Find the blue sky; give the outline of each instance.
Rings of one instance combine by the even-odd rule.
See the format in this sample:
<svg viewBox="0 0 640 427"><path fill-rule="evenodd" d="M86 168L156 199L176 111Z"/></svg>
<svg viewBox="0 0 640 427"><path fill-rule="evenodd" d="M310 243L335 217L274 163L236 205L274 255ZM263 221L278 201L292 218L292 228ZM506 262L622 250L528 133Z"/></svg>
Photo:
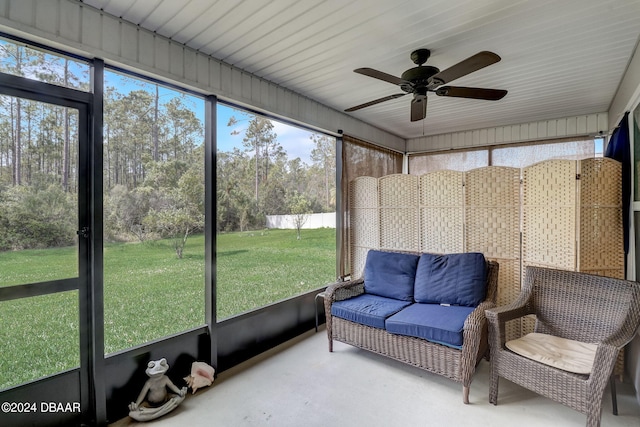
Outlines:
<svg viewBox="0 0 640 427"><path fill-rule="evenodd" d="M217 129L217 140L218 150L223 151L230 151L235 147L242 147L242 140L244 136L244 131L250 119L248 115L226 106L218 104L217 115L218 124ZM306 163L310 164L309 157L314 144L310 138L313 133L306 130L271 119L274 126L274 131L277 135L277 139L287 153L290 159L298 157ZM238 121L236 125L232 127L227 126L230 116L234 116ZM230 135L234 130L240 133L237 135Z"/></svg>

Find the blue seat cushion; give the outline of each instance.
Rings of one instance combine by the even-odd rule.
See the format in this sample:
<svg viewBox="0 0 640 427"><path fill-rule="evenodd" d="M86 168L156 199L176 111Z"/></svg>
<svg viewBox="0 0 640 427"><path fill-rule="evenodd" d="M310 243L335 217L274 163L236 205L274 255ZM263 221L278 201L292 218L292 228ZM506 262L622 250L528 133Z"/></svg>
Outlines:
<svg viewBox="0 0 640 427"><path fill-rule="evenodd" d="M370 250L367 255L364 272L364 284L365 292L371 294L400 300L413 302L414 283L419 256L414 254L387 252L374 250Z"/></svg>
<svg viewBox="0 0 640 427"><path fill-rule="evenodd" d="M411 304L410 302L368 294L367 293L345 300L334 302L331 307L331 314L336 317L377 328L384 329L385 325L385 319L401 310Z"/></svg>
<svg viewBox="0 0 640 427"><path fill-rule="evenodd" d="M420 256L417 268L415 281L414 298L416 302L469 306L474 307L485 299L486 291L487 270L486 261L483 254L470 252L454 254L438 255L425 253Z"/></svg>
<svg viewBox="0 0 640 427"><path fill-rule="evenodd" d="M465 320L474 309L473 307L459 306L442 306L438 304L427 304L415 303L388 318L385 323L386 330L391 333L421 338L433 342L460 349L463 343L463 329Z"/></svg>

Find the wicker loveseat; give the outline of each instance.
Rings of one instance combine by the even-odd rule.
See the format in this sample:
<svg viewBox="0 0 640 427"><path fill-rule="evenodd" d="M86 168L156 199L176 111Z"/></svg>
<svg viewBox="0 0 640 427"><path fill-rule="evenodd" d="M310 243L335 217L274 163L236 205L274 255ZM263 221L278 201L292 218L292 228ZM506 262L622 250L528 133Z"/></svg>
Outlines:
<svg viewBox="0 0 640 427"><path fill-rule="evenodd" d="M370 250L367 255L363 278L329 285L324 298L329 351L333 351L333 339L380 354L446 377L463 384L463 402L468 403L469 388L477 363L488 352L487 327L484 310L495 306L498 276L498 263L485 260L483 254L475 253L440 255L399 252L386 252Z"/></svg>

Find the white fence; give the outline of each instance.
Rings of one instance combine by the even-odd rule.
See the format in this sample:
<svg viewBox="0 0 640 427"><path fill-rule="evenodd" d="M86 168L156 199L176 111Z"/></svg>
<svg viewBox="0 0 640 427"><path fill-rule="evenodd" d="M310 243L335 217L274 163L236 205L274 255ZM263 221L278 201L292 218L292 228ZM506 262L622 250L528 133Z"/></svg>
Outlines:
<svg viewBox="0 0 640 427"><path fill-rule="evenodd" d="M301 228L305 229L326 228L336 228L336 212L330 213L321 213L309 214ZM266 228L285 229L294 229L296 228L293 215L266 215Z"/></svg>

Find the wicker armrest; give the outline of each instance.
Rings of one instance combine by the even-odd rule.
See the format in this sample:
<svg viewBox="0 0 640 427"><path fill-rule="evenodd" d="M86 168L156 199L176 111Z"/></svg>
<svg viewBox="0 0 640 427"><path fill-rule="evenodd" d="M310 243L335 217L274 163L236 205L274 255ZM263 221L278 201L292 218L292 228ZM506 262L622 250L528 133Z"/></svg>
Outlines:
<svg viewBox="0 0 640 427"><path fill-rule="evenodd" d="M620 349L627 345L636 335L636 333L640 332L640 328L636 328L640 320L640 312L633 312L626 317L610 335L601 340L601 343L613 346Z"/></svg>
<svg viewBox="0 0 640 427"><path fill-rule="evenodd" d="M333 318L331 309L333 302L348 299L364 293L364 278L341 282L337 282L329 285L324 292L324 302L326 321L326 327L329 344L329 351L333 352L333 335L332 331L333 327Z"/></svg>
<svg viewBox="0 0 640 427"><path fill-rule="evenodd" d="M483 326L486 322L486 318L485 311L489 309L496 307L491 301L484 301L476 307L473 312L469 315L465 321L463 329L465 330L470 329L477 330Z"/></svg>
<svg viewBox="0 0 640 427"><path fill-rule="evenodd" d="M325 302L330 304L330 303L350 298L364 293L364 279L363 278L341 282L337 282L329 285L326 289L325 294Z"/></svg>
<svg viewBox="0 0 640 427"><path fill-rule="evenodd" d="M492 351L503 348L506 342L506 337L505 326L506 322L512 320L520 318L533 313L529 305L518 305L514 303L514 304L487 309L485 313L488 324L489 332L489 339L492 344Z"/></svg>
<svg viewBox="0 0 640 427"><path fill-rule="evenodd" d="M516 305L512 304L503 306L490 308L486 310L485 315L490 324L497 326L511 320L517 319L533 313L530 309L528 305Z"/></svg>
<svg viewBox="0 0 640 427"><path fill-rule="evenodd" d="M604 342L599 342L601 343L597 343L597 347L596 354L594 360L594 366L604 366L607 364L604 362L610 362L615 360L621 347ZM613 363L610 364L613 366Z"/></svg>
<svg viewBox="0 0 640 427"><path fill-rule="evenodd" d="M470 354L476 351L481 339L483 335L486 337L487 322L485 314L486 310L494 307L496 305L492 302L487 300L484 301L475 308L467 318L464 323L463 330L464 340L463 340L465 348L471 344L471 352Z"/></svg>
<svg viewBox="0 0 640 427"><path fill-rule="evenodd" d="M591 383L600 384L604 384L608 383L613 372L621 347L616 346L601 342L599 343L597 348L591 373L590 373L588 381Z"/></svg>
<svg viewBox="0 0 640 427"><path fill-rule="evenodd" d="M476 361L479 349L482 345L482 341L487 339L487 324L485 314L485 310L494 306L494 304L490 301L484 301L477 307L472 312L467 318L464 323L463 330L463 347L462 351L464 355L463 359L473 364L467 367L468 369L472 369Z"/></svg>

